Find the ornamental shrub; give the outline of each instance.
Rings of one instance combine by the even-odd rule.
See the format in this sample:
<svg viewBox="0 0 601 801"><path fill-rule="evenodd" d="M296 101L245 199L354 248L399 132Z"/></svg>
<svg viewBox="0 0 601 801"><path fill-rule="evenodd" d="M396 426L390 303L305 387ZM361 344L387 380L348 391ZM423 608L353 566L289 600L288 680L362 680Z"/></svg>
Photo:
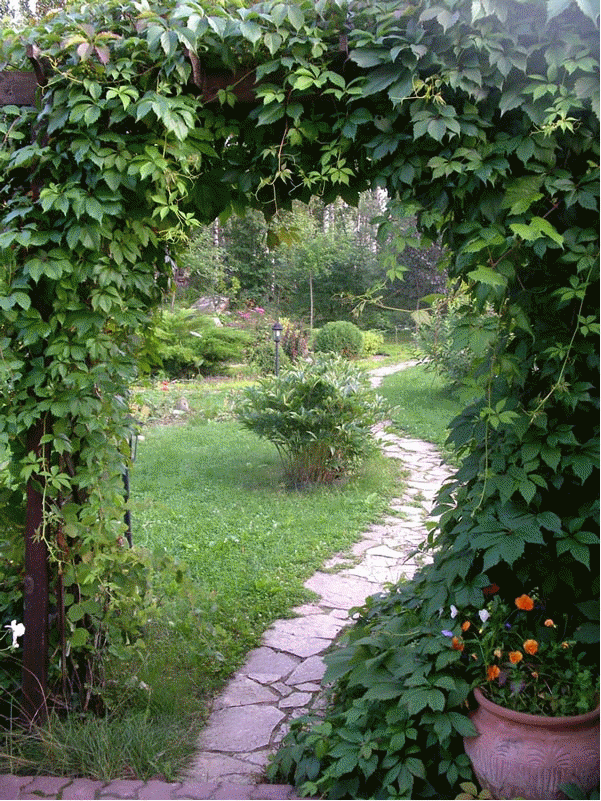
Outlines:
<svg viewBox="0 0 601 801"><path fill-rule="evenodd" d="M255 385L245 389L236 407L236 414L242 425L275 445L282 460L288 483L297 488L312 483L330 483L350 473L375 445L370 427L383 418L383 401L371 389L366 374L338 357L323 357L313 362L306 360L276 376L264 377Z"/></svg>
<svg viewBox="0 0 601 801"><path fill-rule="evenodd" d="M156 316L146 335L143 350L143 360L149 363L151 371L156 372L162 371L170 378L191 378L201 374L214 372L218 367L228 362L242 360L244 346L248 340L246 332L230 327L218 327L211 318L192 310L181 309L173 311L163 309Z"/></svg>
<svg viewBox="0 0 601 801"><path fill-rule="evenodd" d="M360 353L364 356L376 355L377 354L382 353L384 345L384 337L381 332L372 330L362 331L363 341L362 352Z"/></svg>
<svg viewBox="0 0 601 801"><path fill-rule="evenodd" d="M317 333L314 338L313 347L314 351L318 353L334 353L349 358L357 357L361 353L363 346L363 335L359 328L352 323L345 321L332 321L324 325Z"/></svg>

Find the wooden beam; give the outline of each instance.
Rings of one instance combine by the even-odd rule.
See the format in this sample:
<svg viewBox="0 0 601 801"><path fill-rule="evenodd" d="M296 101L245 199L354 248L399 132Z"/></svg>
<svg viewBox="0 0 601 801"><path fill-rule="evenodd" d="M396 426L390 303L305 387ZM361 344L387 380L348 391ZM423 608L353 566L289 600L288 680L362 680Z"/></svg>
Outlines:
<svg viewBox="0 0 601 801"><path fill-rule="evenodd" d="M39 723L45 719L47 712L48 617L49 605L48 555L46 543L40 535L43 524L44 506L42 494L30 478L27 487L27 504L25 542L24 614L25 633L23 647L22 676L22 703L23 715L28 723ZM42 421L37 421L28 432L27 441L28 449L38 456L42 454L45 446L40 443L45 429Z"/></svg>
<svg viewBox="0 0 601 801"><path fill-rule="evenodd" d="M35 72L10 70L8 71L0 71L0 105L35 106L36 102L36 93L39 85Z"/></svg>

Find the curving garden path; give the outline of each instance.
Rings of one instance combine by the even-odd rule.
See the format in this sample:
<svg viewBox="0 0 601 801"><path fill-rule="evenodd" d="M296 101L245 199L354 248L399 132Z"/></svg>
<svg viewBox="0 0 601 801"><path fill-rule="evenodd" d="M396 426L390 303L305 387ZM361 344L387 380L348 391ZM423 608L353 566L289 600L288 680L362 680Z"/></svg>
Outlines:
<svg viewBox="0 0 601 801"><path fill-rule="evenodd" d="M362 605L366 597L384 589L386 584L412 575L426 555L413 555L426 539L425 519L431 510L436 493L449 473L436 447L419 440L394 435L379 429L378 437L387 456L401 460L408 472L405 493L390 504L391 514L369 528L350 553L336 556L306 582L305 586L317 594L316 600L293 610L295 618L276 621L265 634L261 645L249 654L246 662L214 703L212 713L199 739L199 750L189 773L190 779L206 781L226 780L232 782L260 781L264 767L289 727L291 719L321 704L320 682L325 670L322 656L343 628L351 622L348 613L351 608ZM384 376L416 364L409 362L371 371L372 386L378 386Z"/></svg>
<svg viewBox="0 0 601 801"><path fill-rule="evenodd" d="M450 471L444 464L440 453L434 446L419 440L393 435L380 428L377 434L385 454L402 462L407 472L406 487L402 496L390 503L391 514L369 527L350 553L337 555L304 584L316 594L316 600L293 610L295 618L276 621L264 635L261 646L251 651L246 662L216 699L206 727L199 738L198 751L186 778L181 782L119 780L107 783L82 779L0 776L0 799L51 798L76 799L296 799L294 787L263 784L264 768L295 717L319 706L321 702L320 682L325 670L323 655L343 628L352 622L348 613L351 608L362 605L366 597L384 589L387 583L411 577L426 555L416 554L426 537L425 520L432 508L435 495ZM412 366L414 362L371 370L372 386L378 386L384 376Z"/></svg>

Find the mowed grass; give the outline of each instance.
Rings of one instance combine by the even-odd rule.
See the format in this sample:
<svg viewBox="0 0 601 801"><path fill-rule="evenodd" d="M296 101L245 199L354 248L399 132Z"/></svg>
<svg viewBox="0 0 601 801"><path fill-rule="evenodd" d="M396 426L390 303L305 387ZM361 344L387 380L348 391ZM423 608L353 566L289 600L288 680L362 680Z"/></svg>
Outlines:
<svg viewBox="0 0 601 801"><path fill-rule="evenodd" d="M210 664L213 654L207 653L205 685L209 677L219 680L236 667L248 649L255 645L270 622L289 613L292 607L310 598L302 583L332 554L349 548L367 526L383 512L391 496L400 491L398 467L378 455L343 486L292 493L283 486L282 470L275 448L242 429L236 422L197 421L187 425L159 426L146 430L131 477L135 543L152 550L163 549L184 565L197 592L197 601L203 608L203 626L219 629L219 665Z"/></svg>
<svg viewBox="0 0 601 801"><path fill-rule="evenodd" d="M452 419L462 411L463 405L449 389L447 383L435 373L422 365L418 365L386 377L378 391L394 409L392 416L392 421L398 430L412 436L426 440L445 450L445 443L448 436L448 427Z"/></svg>

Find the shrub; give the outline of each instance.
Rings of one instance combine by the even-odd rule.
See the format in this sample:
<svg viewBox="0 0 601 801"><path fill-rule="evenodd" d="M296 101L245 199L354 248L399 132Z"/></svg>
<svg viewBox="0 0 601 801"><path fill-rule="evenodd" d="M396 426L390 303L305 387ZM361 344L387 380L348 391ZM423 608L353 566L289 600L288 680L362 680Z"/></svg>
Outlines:
<svg viewBox="0 0 601 801"><path fill-rule="evenodd" d="M248 362L256 373L263 376L274 374L275 370L275 346L272 339L264 337L259 340L254 342L246 351ZM282 346L279 350L279 360L280 368L284 369L290 366L290 360Z"/></svg>
<svg viewBox="0 0 601 801"><path fill-rule="evenodd" d="M212 318L192 310L181 309L173 311L163 309L156 317L153 325L146 334L141 356L142 361L149 365L152 372L164 371L169 378L192 378L201 373L212 373L219 366L231 361L238 361L242 359L244 346L248 340L247 333L231 327L218 327Z"/></svg>
<svg viewBox="0 0 601 801"><path fill-rule="evenodd" d="M304 361L296 367L285 371L278 377L265 377L258 384L245 389L235 411L242 425L275 445L283 462L289 482L292 486L299 487L311 483L330 483L350 472L374 445L371 426L383 417L383 405L380 397L374 394L364 373L340 358L324 357L314 362Z"/></svg>
<svg viewBox="0 0 601 801"><path fill-rule="evenodd" d="M363 339L362 355L365 356L375 355L382 352L384 345L384 337L382 333L378 331L369 330L369 331L362 331Z"/></svg>
<svg viewBox="0 0 601 801"><path fill-rule="evenodd" d="M361 353L363 346L363 335L359 328L352 323L345 321L332 321L324 325L317 333L314 338L313 347L314 351L320 353L334 353L349 358L356 357Z"/></svg>

